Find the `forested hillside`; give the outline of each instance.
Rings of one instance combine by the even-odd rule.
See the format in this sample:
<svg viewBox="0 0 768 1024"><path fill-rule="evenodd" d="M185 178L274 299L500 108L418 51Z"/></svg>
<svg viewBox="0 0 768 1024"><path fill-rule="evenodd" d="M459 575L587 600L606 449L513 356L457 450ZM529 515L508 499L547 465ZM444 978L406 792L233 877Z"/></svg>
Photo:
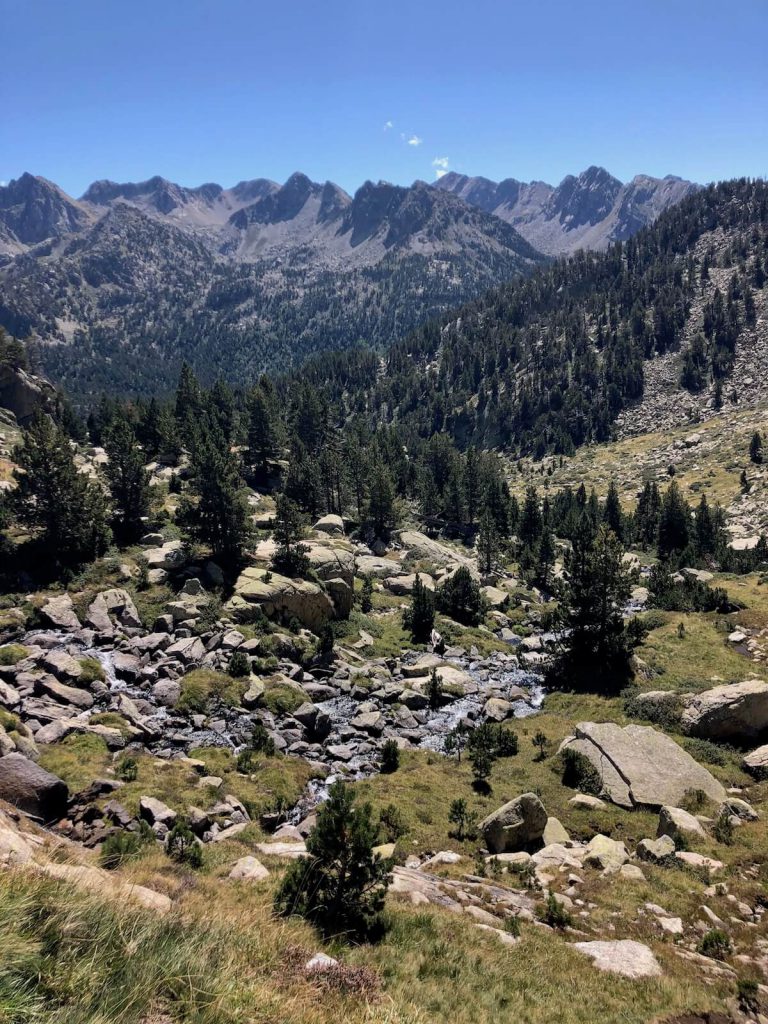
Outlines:
<svg viewBox="0 0 768 1024"><path fill-rule="evenodd" d="M17 337L31 339L38 365L79 402L99 391L146 396L170 390L185 359L208 382L221 376L233 383L299 365L307 355L364 344L383 347L437 315L547 261L509 225L453 196L419 183L409 188L367 183L352 198L328 182L322 186L297 173L281 187L269 182L243 183L225 194L217 185L189 191L156 178L135 187L100 183L75 202L49 182L27 175L0 191L0 235L10 232L12 251L0 260L0 324Z"/></svg>
<svg viewBox="0 0 768 1024"><path fill-rule="evenodd" d="M768 186L762 181L739 180L705 188L663 214L655 224L603 254L581 252L541 270L527 280L514 282L424 327L391 347L384 367L358 353L310 362L304 376L342 402L347 414L363 414L369 421L398 424L406 440L446 431L461 446L472 444L530 454L567 453L584 442L607 440L618 415L643 398L649 360L673 353L679 390L705 396L713 408L738 398L739 381L730 378L740 341L748 332L768 347L765 281L768 274Z"/></svg>

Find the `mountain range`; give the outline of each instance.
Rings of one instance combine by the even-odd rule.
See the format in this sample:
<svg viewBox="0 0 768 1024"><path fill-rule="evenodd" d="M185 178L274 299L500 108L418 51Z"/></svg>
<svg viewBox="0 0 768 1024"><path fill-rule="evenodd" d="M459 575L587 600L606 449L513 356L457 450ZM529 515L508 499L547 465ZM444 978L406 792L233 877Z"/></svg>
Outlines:
<svg viewBox="0 0 768 1024"><path fill-rule="evenodd" d="M567 178L558 187L446 175L433 185L418 181L409 187L367 182L352 196L331 182L318 183L297 172L281 185L267 179L246 180L228 189L212 183L189 189L157 176L141 183L94 182L78 200L44 178L25 174L0 189L0 324L14 335L32 338L42 367L77 397L101 388L147 394L173 382L183 359L191 362L204 379L220 374L236 381L269 369L284 369L317 352L363 344L379 346L396 340L424 322L581 245L604 249L612 238L626 237L697 187L681 180L637 178L626 187L601 169L591 168L577 178Z"/></svg>
<svg viewBox="0 0 768 1024"><path fill-rule="evenodd" d="M655 220L662 212L699 188L696 184L671 175L660 179L640 174L625 184L600 167L592 166L578 176L568 175L556 188L542 181L522 182L510 177L500 182L448 172L435 183L435 187L459 196L471 204L506 221L541 252L552 255L571 253L580 248L602 250L613 242L626 240L641 228Z"/></svg>

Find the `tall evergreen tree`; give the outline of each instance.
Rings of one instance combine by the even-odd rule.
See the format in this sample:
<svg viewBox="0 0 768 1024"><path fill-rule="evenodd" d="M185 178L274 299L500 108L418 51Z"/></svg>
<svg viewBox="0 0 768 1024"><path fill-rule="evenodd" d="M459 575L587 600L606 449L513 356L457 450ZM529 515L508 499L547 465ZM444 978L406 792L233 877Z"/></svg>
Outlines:
<svg viewBox="0 0 768 1024"><path fill-rule="evenodd" d="M385 536L395 524L396 520L394 487L388 470L381 460L377 459L372 472L369 490L367 513L367 517L377 537Z"/></svg>
<svg viewBox="0 0 768 1024"><path fill-rule="evenodd" d="M104 472L109 484L113 508L113 528L117 541L124 544L136 540L144 530L144 520L149 514L151 502L149 474L144 467L145 460L143 451L138 445L134 431L124 418L118 417L112 423L105 433L105 446L109 460Z"/></svg>
<svg viewBox="0 0 768 1024"><path fill-rule="evenodd" d="M563 627L560 651L548 673L550 684L576 689L616 692L625 686L631 675L630 658L637 634L626 627L622 611L630 597L634 575L623 559L625 549L607 526L601 525L592 540L585 543L577 538L565 561L564 578L560 596L560 605Z"/></svg>
<svg viewBox="0 0 768 1024"><path fill-rule="evenodd" d="M620 501L618 490L616 486L615 481L611 480L609 485L603 510L603 521L619 540L623 542L624 536L624 517Z"/></svg>
<svg viewBox="0 0 768 1024"><path fill-rule="evenodd" d="M301 543L304 530L304 519L298 506L283 493L277 497L276 507L274 537L277 547L273 562L278 571L290 577L302 577L307 575L310 567L307 546Z"/></svg>
<svg viewBox="0 0 768 1024"><path fill-rule="evenodd" d="M533 485L529 485L526 490L525 498L518 527L518 535L523 545L531 547L537 543L541 534L543 524L537 491Z"/></svg>
<svg viewBox="0 0 768 1024"><path fill-rule="evenodd" d="M192 476L190 488L192 494L183 496L177 515L177 520L193 539L209 545L214 555L228 561L236 561L242 556L253 535L251 513L246 500L237 457L232 453L218 425L197 429L197 435L191 458Z"/></svg>
<svg viewBox="0 0 768 1024"><path fill-rule="evenodd" d="M247 435L248 452L247 457L249 464L258 477L266 473L269 461L279 454L279 437L277 420L270 395L264 387L260 385L251 390L248 396L247 403L248 430Z"/></svg>
<svg viewBox="0 0 768 1024"><path fill-rule="evenodd" d="M691 523L690 510L681 492L677 482L673 480L665 493L661 503L658 531L658 554L661 559L666 559L682 552L688 547L691 535Z"/></svg>
<svg viewBox="0 0 768 1024"><path fill-rule="evenodd" d="M45 414L37 413L23 436L23 442L14 452L16 487L10 496L11 512L21 524L39 533L39 538L45 557L56 567L77 568L104 553L112 538L107 523L105 495L102 488L77 469L69 441L62 431Z"/></svg>
<svg viewBox="0 0 768 1024"><path fill-rule="evenodd" d="M477 549L478 567L481 575L488 576L493 572L499 558L501 548L495 522L491 513L486 509L481 516L477 538Z"/></svg>

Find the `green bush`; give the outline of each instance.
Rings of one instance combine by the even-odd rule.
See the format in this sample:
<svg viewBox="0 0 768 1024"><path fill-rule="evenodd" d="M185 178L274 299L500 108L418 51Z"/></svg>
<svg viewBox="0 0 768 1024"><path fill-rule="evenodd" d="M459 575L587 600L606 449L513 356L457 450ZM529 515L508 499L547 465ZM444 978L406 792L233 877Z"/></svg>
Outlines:
<svg viewBox="0 0 768 1024"><path fill-rule="evenodd" d="M240 680L235 680L229 675L211 670L200 668L187 673L181 680L181 694L177 706L179 710L190 712L202 713L206 711L210 701L216 699L227 705L234 706L238 704L244 691L244 685Z"/></svg>
<svg viewBox="0 0 768 1024"><path fill-rule="evenodd" d="M0 647L0 666L14 666L28 656L28 649L22 645L16 644L11 644Z"/></svg>
<svg viewBox="0 0 768 1024"><path fill-rule="evenodd" d="M672 693L667 694L652 701L641 699L641 691L634 688L627 688L624 692L624 710L628 717L641 719L652 723L668 731L674 731L679 728L683 705L679 695Z"/></svg>
<svg viewBox="0 0 768 1024"><path fill-rule="evenodd" d="M699 954L717 959L722 959L730 953L731 949L731 942L729 936L722 929L712 929L703 936L697 947Z"/></svg>
<svg viewBox="0 0 768 1024"><path fill-rule="evenodd" d="M117 869L126 861L138 855L144 843L141 835L137 832L130 832L121 830L108 836L102 845L99 852L100 865L109 870Z"/></svg>
<svg viewBox="0 0 768 1024"><path fill-rule="evenodd" d="M591 795L599 796L603 788L601 775L592 763L584 754L567 746L562 753L562 760L563 766L562 781L563 785Z"/></svg>
<svg viewBox="0 0 768 1024"><path fill-rule="evenodd" d="M308 856L292 861L275 896L275 910L282 916L300 916L314 924L323 935L355 940L374 939L383 929L382 912L390 874L389 863L374 855L378 829L369 804L355 804L352 790L339 781L331 786L328 799L320 809L316 824L307 841Z"/></svg>
<svg viewBox="0 0 768 1024"><path fill-rule="evenodd" d="M306 699L299 691L287 685L278 683L267 686L263 698L264 705L274 714L292 714Z"/></svg>
<svg viewBox="0 0 768 1024"><path fill-rule="evenodd" d="M544 904L537 909L537 918L552 928L563 929L570 926L572 922L572 918L570 914L563 904L559 901L553 893L549 893Z"/></svg>
<svg viewBox="0 0 768 1024"><path fill-rule="evenodd" d="M382 748L381 754L380 771L384 774L390 774L394 772L399 768L400 760L400 751L395 739L387 739Z"/></svg>
<svg viewBox="0 0 768 1024"><path fill-rule="evenodd" d="M116 777L124 782L132 782L136 780L138 776L138 763L136 759L129 756L124 756L117 764L115 770Z"/></svg>
<svg viewBox="0 0 768 1024"><path fill-rule="evenodd" d="M250 661L247 655L243 651L235 650L230 659L227 670L229 675L235 678L241 678L250 675Z"/></svg>
<svg viewBox="0 0 768 1024"><path fill-rule="evenodd" d="M167 856L178 863L184 864L194 869L201 868L203 861L203 854L202 847L183 818L179 818L176 823L166 837L165 848Z"/></svg>
<svg viewBox="0 0 768 1024"><path fill-rule="evenodd" d="M386 842L395 842L408 832L408 825L407 820L401 810L395 804L391 803L385 806L380 812L379 818L380 826Z"/></svg>
<svg viewBox="0 0 768 1024"><path fill-rule="evenodd" d="M104 681L106 677L104 669L101 663L95 658L84 658L79 660L81 671L79 681L82 685L87 685L96 681Z"/></svg>
<svg viewBox="0 0 768 1024"><path fill-rule="evenodd" d="M728 755L732 748L724 747L708 740L697 738L689 738L684 741L684 746L694 759L719 766L724 766L728 764L729 760Z"/></svg>

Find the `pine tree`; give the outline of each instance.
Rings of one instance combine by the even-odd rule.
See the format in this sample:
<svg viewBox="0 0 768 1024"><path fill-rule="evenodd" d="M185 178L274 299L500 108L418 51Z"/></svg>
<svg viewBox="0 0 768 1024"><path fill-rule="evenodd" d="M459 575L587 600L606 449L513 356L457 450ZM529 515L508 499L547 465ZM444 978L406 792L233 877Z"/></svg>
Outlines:
<svg viewBox="0 0 768 1024"><path fill-rule="evenodd" d="M564 579L560 597L560 608L564 626L560 651L548 673L549 684L579 689L616 692L625 686L631 676L630 659L636 636L624 626L623 609L630 597L634 575L623 561L624 549L620 542L606 526L602 524L593 540L585 544L577 540L565 561Z"/></svg>
<svg viewBox="0 0 768 1024"><path fill-rule="evenodd" d="M310 567L307 546L301 543L304 530L304 520L297 505L283 493L277 497L276 507L274 537L277 547L273 562L274 567L280 572L290 577L302 577L308 574Z"/></svg>
<svg viewBox="0 0 768 1024"><path fill-rule="evenodd" d="M276 457L279 451L279 435L270 395L264 387L258 385L248 394L247 407L248 424L247 439L248 448L247 459L249 465L258 477L263 477L266 473L270 459Z"/></svg>
<svg viewBox="0 0 768 1024"><path fill-rule="evenodd" d="M484 614L484 603L478 582L474 578L467 567L461 566L441 584L436 595L436 605L443 614L460 623L471 626L476 626L481 620Z"/></svg>
<svg viewBox="0 0 768 1024"><path fill-rule="evenodd" d="M202 389L197 378L189 365L184 361L181 369L175 399L175 416L180 434L188 444L192 443L203 411L203 396Z"/></svg>
<svg viewBox="0 0 768 1024"><path fill-rule="evenodd" d="M113 530L119 543L126 544L136 540L144 530L144 520L149 514L151 503L149 474L144 467L144 454L138 444L133 429L123 417L114 420L105 433L105 446L109 459L105 472L109 484L113 507Z"/></svg>
<svg viewBox="0 0 768 1024"><path fill-rule="evenodd" d="M500 543L494 520L489 511L485 510L481 516L477 540L477 554L479 570L482 576L489 576L493 571L500 555Z"/></svg>
<svg viewBox="0 0 768 1024"><path fill-rule="evenodd" d="M525 545L532 547L537 543L541 534L543 524L539 504L538 494L534 485L529 485L526 490L525 499L518 527L518 535L521 542Z"/></svg>
<svg viewBox="0 0 768 1024"><path fill-rule="evenodd" d="M480 493L480 471L477 450L471 446L466 452L464 476L464 483L467 517L468 525L473 526L477 516Z"/></svg>
<svg viewBox="0 0 768 1024"><path fill-rule="evenodd" d="M10 497L11 512L21 524L39 532L39 540L44 556L55 567L75 568L92 560L105 552L112 538L107 523L105 496L101 488L77 470L69 442L63 432L44 414L38 412L24 433L23 442L14 452L16 487Z"/></svg>
<svg viewBox="0 0 768 1024"><path fill-rule="evenodd" d="M429 640L434 625L435 615L435 598L433 592L423 584L418 573L414 582L411 606L407 611L404 622L405 627L410 630L414 642L425 642Z"/></svg>
<svg viewBox="0 0 768 1024"><path fill-rule="evenodd" d="M396 520L394 488L390 474L383 463L377 460L373 470L369 491L367 511L367 517L377 537L386 536L391 528L395 525Z"/></svg>
<svg viewBox="0 0 768 1024"><path fill-rule="evenodd" d="M429 705L432 710L438 709L442 701L443 689L442 680L438 673L436 668L433 668L430 674L429 681L427 685L427 696L429 701Z"/></svg>
<svg viewBox="0 0 768 1024"><path fill-rule="evenodd" d="M537 578L543 588L547 589L550 583L550 579L556 556L556 552L553 534L549 527L545 527L542 533L538 548L538 555Z"/></svg>
<svg viewBox="0 0 768 1024"><path fill-rule="evenodd" d="M283 916L302 916L316 926L324 936L337 936L360 941L374 936L381 926L381 915L390 874L390 863L373 852L377 841L378 828L369 804L356 804L352 789L339 780L330 787L328 799L319 810L316 824L306 842L308 856L292 861L275 895L275 909Z"/></svg>
<svg viewBox="0 0 768 1024"><path fill-rule="evenodd" d="M192 478L190 488L192 496L184 495L177 514L177 520L193 539L210 546L214 556L233 562L240 559L253 536L251 514L245 495L237 458L231 451L220 429L215 426L197 429L197 437L191 458Z"/></svg>
<svg viewBox="0 0 768 1024"><path fill-rule="evenodd" d="M603 511L603 521L621 542L624 538L624 516L622 510L619 496L615 481L611 480L609 486Z"/></svg>
<svg viewBox="0 0 768 1024"><path fill-rule="evenodd" d="M666 559L685 550L690 542L691 533L690 510L680 491L678 484L673 480L670 484L661 502L658 531L658 554L661 559Z"/></svg>

